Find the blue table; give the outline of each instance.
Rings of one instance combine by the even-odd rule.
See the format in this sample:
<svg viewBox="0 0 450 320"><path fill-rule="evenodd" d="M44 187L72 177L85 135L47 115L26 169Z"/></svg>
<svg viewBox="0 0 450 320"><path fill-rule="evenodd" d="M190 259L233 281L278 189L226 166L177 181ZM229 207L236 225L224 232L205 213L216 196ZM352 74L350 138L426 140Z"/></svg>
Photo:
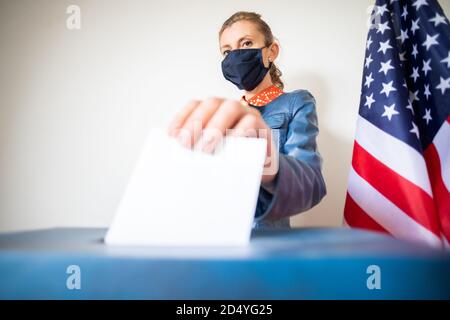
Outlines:
<svg viewBox="0 0 450 320"><path fill-rule="evenodd" d="M106 229L92 229L72 228L0 234L0 299L54 298L63 299L278 299L415 299L419 298L450 299L450 254L390 238L381 234L343 228L294 229L273 231L254 231L249 248L179 248L109 247L102 242ZM66 285L69 278L82 286L78 289ZM368 289L368 277L371 284L376 283L382 288ZM73 269L73 265L80 267L76 273Z"/></svg>

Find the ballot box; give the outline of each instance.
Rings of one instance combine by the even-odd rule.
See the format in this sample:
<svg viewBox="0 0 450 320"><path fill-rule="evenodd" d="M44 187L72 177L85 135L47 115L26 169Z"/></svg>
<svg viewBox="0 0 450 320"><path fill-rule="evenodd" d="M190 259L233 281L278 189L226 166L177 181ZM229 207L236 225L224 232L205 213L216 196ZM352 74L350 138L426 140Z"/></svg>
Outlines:
<svg viewBox="0 0 450 320"><path fill-rule="evenodd" d="M104 243L105 229L76 228L43 230L0 234L0 299L7 299L345 299L450 299L450 254L442 250L433 249L426 246L398 240L382 234L346 228L318 228L267 230L252 231L250 245L245 247L153 247L108 246Z"/></svg>

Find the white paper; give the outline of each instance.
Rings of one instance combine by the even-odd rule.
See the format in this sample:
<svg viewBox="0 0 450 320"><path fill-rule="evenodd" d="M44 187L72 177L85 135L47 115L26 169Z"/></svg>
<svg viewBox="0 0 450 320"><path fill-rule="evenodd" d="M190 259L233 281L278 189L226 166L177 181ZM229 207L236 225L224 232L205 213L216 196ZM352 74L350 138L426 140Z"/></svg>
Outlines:
<svg viewBox="0 0 450 320"><path fill-rule="evenodd" d="M266 140L260 138L226 137L218 152L211 154L185 148L162 130L152 129L145 144L105 240L106 244L123 245L179 246L245 246L249 243L266 151Z"/></svg>

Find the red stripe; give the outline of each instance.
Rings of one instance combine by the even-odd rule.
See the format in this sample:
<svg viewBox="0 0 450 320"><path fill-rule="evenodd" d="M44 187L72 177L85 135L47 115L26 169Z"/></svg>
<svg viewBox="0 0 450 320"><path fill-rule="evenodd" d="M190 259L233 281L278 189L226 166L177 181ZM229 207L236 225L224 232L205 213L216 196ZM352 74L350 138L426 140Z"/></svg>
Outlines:
<svg viewBox="0 0 450 320"><path fill-rule="evenodd" d="M352 163L354 169L359 175L400 209L420 224L437 235L440 235L440 227L437 220L436 211L432 197L419 187L401 176L378 160L370 154L355 141Z"/></svg>
<svg viewBox="0 0 450 320"><path fill-rule="evenodd" d="M359 228L367 229L371 230L386 233L390 233L386 230L371 217L359 206L347 192L345 206L344 211L344 215L345 219L349 226Z"/></svg>
<svg viewBox="0 0 450 320"><path fill-rule="evenodd" d="M434 198L436 207L440 221L442 231L448 242L450 242L450 194L446 187L442 178L441 172L441 163L438 152L434 144L430 144L423 154L425 158Z"/></svg>

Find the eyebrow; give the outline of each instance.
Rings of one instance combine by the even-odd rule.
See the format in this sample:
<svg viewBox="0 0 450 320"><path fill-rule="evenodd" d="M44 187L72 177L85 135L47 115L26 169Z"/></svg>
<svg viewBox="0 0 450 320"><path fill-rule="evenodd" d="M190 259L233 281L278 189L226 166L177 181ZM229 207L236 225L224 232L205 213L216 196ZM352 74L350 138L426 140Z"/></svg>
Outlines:
<svg viewBox="0 0 450 320"><path fill-rule="evenodd" d="M252 36L250 35L246 35L244 36L239 39L238 39L237 43L239 43L243 40L247 38L250 38L251 40ZM229 47L227 48L231 47L231 46L227 44L222 46L221 45L221 50L222 50L227 47Z"/></svg>

